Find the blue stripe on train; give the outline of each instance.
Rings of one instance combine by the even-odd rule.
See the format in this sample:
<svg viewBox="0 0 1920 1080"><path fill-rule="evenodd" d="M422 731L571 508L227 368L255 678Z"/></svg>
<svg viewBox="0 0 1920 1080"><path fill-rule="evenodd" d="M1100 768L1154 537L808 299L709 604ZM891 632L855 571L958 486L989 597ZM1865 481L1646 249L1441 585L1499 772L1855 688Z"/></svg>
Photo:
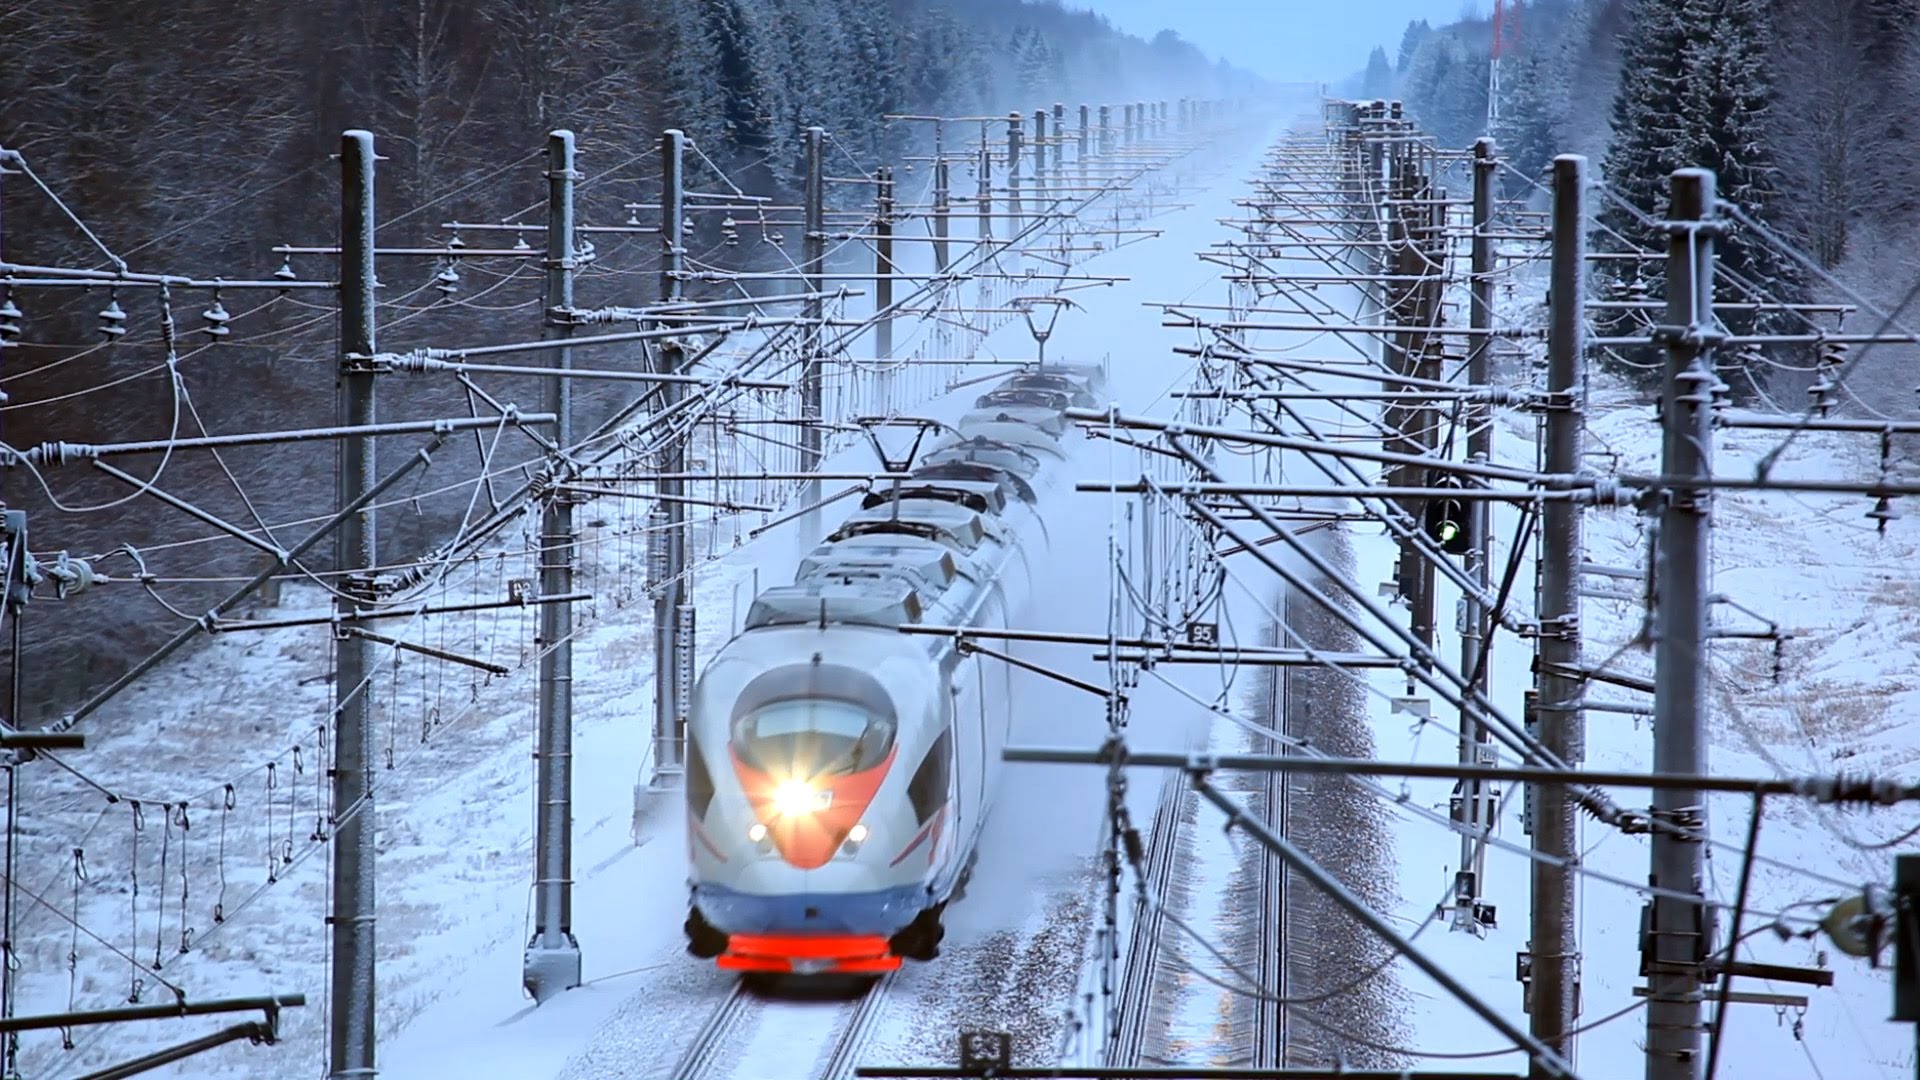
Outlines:
<svg viewBox="0 0 1920 1080"><path fill-rule="evenodd" d="M769 895L750 894L704 883L693 886L693 902L709 923L722 932L751 934L808 932L889 935L903 930L933 899L926 885L912 885L872 892Z"/></svg>

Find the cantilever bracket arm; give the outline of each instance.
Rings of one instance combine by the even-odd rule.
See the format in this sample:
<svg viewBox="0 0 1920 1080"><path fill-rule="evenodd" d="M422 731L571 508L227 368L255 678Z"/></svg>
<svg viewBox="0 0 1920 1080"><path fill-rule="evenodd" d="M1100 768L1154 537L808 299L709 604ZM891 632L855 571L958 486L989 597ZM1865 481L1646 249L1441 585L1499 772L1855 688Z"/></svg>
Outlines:
<svg viewBox="0 0 1920 1080"><path fill-rule="evenodd" d="M178 1001L174 1003L143 1006L125 1006L86 1011L0 1018L0 1033L170 1018L262 1010L272 1019L281 1008L305 1006L305 994L292 993L257 997L219 999L198 1002Z"/></svg>
<svg viewBox="0 0 1920 1080"><path fill-rule="evenodd" d="M1004 662L1021 669L1029 671L1110 700L1115 696L1114 691L1077 678L981 645L969 637L956 634L956 647L964 654L978 653Z"/></svg>
<svg viewBox="0 0 1920 1080"><path fill-rule="evenodd" d="M85 750L85 737L83 733L71 732L52 733L46 732L24 731L0 723L0 750L42 751L65 750Z"/></svg>
<svg viewBox="0 0 1920 1080"><path fill-rule="evenodd" d="M185 1059L229 1043L247 1039L256 1045L276 1043L278 1039L277 1018L262 1021L250 1021L223 1028L206 1036L159 1050L135 1059L82 1076L77 1080L120 1080Z"/></svg>

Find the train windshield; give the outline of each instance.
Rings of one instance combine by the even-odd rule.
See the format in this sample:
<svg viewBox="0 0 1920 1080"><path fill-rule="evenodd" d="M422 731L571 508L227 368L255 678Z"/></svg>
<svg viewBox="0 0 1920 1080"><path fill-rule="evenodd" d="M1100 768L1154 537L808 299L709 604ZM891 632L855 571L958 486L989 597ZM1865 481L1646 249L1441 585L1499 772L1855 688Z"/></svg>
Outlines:
<svg viewBox="0 0 1920 1080"><path fill-rule="evenodd" d="M778 776L805 779L827 775L857 773L883 762L894 741L894 724L871 717L857 707L835 701L801 700L776 703L743 718L736 726L733 743L743 759L758 770Z"/></svg>
<svg viewBox="0 0 1920 1080"><path fill-rule="evenodd" d="M890 698L872 675L854 669L817 664L778 669L760 676L746 687L735 707L731 733L734 749L744 764L777 777L802 779L859 772L882 763L895 744L896 722Z"/></svg>

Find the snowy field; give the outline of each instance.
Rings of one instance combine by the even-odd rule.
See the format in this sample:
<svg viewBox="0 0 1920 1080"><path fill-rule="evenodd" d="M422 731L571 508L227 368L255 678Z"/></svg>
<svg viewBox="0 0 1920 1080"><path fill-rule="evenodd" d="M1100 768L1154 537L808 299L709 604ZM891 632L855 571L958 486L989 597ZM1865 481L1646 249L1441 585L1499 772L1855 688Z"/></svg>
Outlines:
<svg viewBox="0 0 1920 1080"><path fill-rule="evenodd" d="M381 739L394 753L381 790L381 1075L395 1078L664 1076L728 981L682 951L685 843L679 800L663 795L635 815L634 780L645 775L652 695L650 605L630 587L645 558L625 511L609 508L583 554L596 617L576 641L574 927L583 948L586 984L536 1009L519 989L530 912L533 706L532 616L444 621L447 644L519 669L493 678L407 662L391 679ZM310 1004L286 1014L284 1046L224 1048L152 1076L224 1078L324 1075L326 959L324 848L310 840L325 810L323 742L315 725L330 698L326 633L308 627L229 637L158 673L120 707L121 724L70 761L120 796L117 801L51 768L24 769L22 797L33 809L20 881L38 897L23 915L22 1013L124 1001L137 976L146 1002L167 991L62 919L78 903L81 924L198 998L301 990ZM1717 500L1714 589L1791 631L1776 680L1770 644L1721 641L1714 650L1713 770L1750 777L1847 770L1911 776L1914 644L1920 641L1911 519L1876 534L1862 499L1742 493ZM943 959L905 970L890 994L866 1061L950 1063L959 1026L1014 1029L1024 1059L1052 1049L1086 1059L1067 1012L1086 990L1085 940L1101 918L1093 871L1104 797L1098 768L1011 767L967 897L950 909ZM1163 329L1157 302L1221 302L1220 269L1190 255L1222 238L1267 139L1248 138L1206 163L1207 186L1153 225L1167 234L1082 265L1131 281L1072 294L1087 310L1064 314L1049 357L1082 362L1111 357L1114 399L1127 411L1170 416L1189 363L1167 351L1195 332ZM1886 1022L1888 978L1814 940L1753 937L1746 959L1836 969L1834 988L1746 987L1811 997L1805 1014L1735 1006L1722 1074L1750 1080L1911 1074L1911 1031ZM1528 874L1525 857L1501 849L1489 854L1484 899L1499 905L1499 925L1484 937L1451 932L1431 915L1448 890L1459 844L1445 826L1447 784L1380 782L1397 877L1380 885L1393 920L1479 994L1524 1027L1513 955L1526 945ZM1768 808L1749 924L1889 878L1891 851L1862 850L1912 825L1910 810L1845 817L1779 800ZM1636 925L1647 845L1585 822L1583 1024L1635 1005ZM755 588L780 581L851 503L750 539L725 534L695 582L703 657L723 643ZM1054 527L1054 584L1028 625L1097 634L1108 627L1108 536L1127 527L1111 501L1084 494ZM1140 748L1172 749L1209 734L1221 749L1242 747L1240 728L1210 720L1206 701L1248 710L1253 681L1203 667L1136 690L1132 738ZM1438 988L1403 963L1389 972L1407 1003L1403 1030L1373 1037L1474 1059L1409 1065L1520 1071L1524 1063ZM25 1076L64 1078L216 1026L185 1022L76 1030L74 1054L47 1032L23 1038ZM1363 675L1364 722L1378 754L1390 760L1452 761L1455 717L1391 712L1403 680ZM1034 676L1020 677L1015 742L1094 747L1105 730L1098 699ZM1596 378L1587 445L1595 466L1648 473L1658 454L1651 408ZM1190 829L1199 847L1181 899L1209 932L1230 933L1233 910L1216 900L1245 841L1219 839L1217 810L1200 806ZM1588 599L1583 616L1589 660L1649 673L1635 604ZM1874 437L1805 434L1782 461L1791 475L1857 479L1878 469ZM1167 1020L1163 1042L1195 1062L1220 1059L1225 993L1196 985ZM1277 583L1244 555L1231 558L1224 635L1255 643L1277 610ZM1582 1036L1578 1061L1587 1077L1640 1075L1644 1011L1633 1009ZM1590 767L1645 769L1652 754L1641 717L1595 712L1587 718ZM1588 514L1588 557L1606 566L1644 566L1646 537L1631 510ZM1711 889L1731 902L1746 818L1742 799L1715 800ZM1490 666L1495 702L1516 718L1529 680L1526 644L1502 635ZM1368 592L1391 577L1392 543L1364 527L1349 533L1354 577ZM1138 455L1092 441L1070 467L1075 479L1136 478ZM1737 475L1780 438L1777 434L1721 432L1719 471ZM1084 650L1030 645L1017 654L1099 683L1106 673ZM1495 439L1500 461L1532 467L1532 419L1503 415ZM1136 770L1128 803L1137 823L1150 819L1161 776ZM1026 328L1015 322L987 340L981 355L1031 356ZM499 591L484 564L444 585L451 600ZM761 1051L781 1044L773 1031L736 1076L798 1075ZM1508 789L1499 840L1523 848L1517 789ZM1449 590L1439 593L1441 656L1458 655ZM220 923L202 886L210 858L226 869ZM1504 314L1531 320L1541 283L1522 281ZM1532 552L1522 553L1516 613L1531 614ZM238 776L230 811L223 791L181 786L212 775ZM291 591L275 617L321 608L323 597ZM967 389L919 412L956 414L977 391ZM853 448L827 466L872 470L871 453ZM180 800L193 792L188 826L154 808ZM1495 511L1500 566L1516 515ZM72 847L87 849L90 877L76 888ZM1722 606L1722 624L1750 628L1753 618ZM1209 957L1186 950L1184 962L1217 976ZM156 874L155 844L166 844L168 875ZM1282 460L1287 479L1319 478Z"/></svg>

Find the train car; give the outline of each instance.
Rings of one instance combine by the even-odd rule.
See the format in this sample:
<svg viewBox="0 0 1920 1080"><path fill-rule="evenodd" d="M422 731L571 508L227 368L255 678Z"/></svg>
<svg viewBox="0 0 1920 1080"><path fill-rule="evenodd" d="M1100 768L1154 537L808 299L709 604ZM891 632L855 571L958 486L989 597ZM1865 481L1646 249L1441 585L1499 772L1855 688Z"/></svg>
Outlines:
<svg viewBox="0 0 1920 1080"><path fill-rule="evenodd" d="M804 559L792 584L767 589L755 598L742 631L715 655L695 684L687 726L686 781L691 904L685 926L689 953L733 970L799 974L877 973L937 956L943 910L963 882L992 802L1009 723L1010 675L1007 664L962 653L950 637L901 634L903 623L1004 628L1021 614L1031 591L1035 561L1049 546L1043 518L1066 491L1063 465L1078 436L1060 412L1095 400L1105 385L1100 368L1050 365L1015 374L975 400L974 408L932 442L906 480L873 491L842 525Z"/></svg>

